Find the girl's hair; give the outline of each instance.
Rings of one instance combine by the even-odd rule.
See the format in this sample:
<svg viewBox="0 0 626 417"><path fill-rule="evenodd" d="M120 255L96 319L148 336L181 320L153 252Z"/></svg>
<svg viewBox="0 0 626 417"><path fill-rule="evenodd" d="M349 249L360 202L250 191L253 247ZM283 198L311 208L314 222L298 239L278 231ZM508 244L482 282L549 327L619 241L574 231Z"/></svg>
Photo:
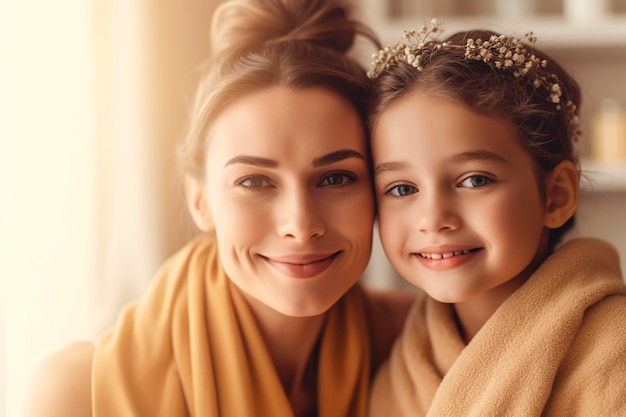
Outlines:
<svg viewBox="0 0 626 417"><path fill-rule="evenodd" d="M225 108L243 96L277 85L297 89L319 86L328 88L352 103L359 114L367 131L367 112L369 105L370 81L364 68L348 54L358 36L362 36L376 47L381 47L374 33L365 25L349 18L350 7L338 0L231 0L217 7L212 20L212 53L205 76L200 82L191 114L188 131L179 152L184 172L199 179L203 179L206 145L212 123Z"/></svg>
<svg viewBox="0 0 626 417"><path fill-rule="evenodd" d="M475 40L510 39L491 31L474 30L458 32L443 41L430 41L419 47L421 51L427 52L420 56L419 69L408 63L406 59L393 59L392 65L381 65L373 81L374 92L370 117L370 128L374 127L378 117L385 109L406 95L417 90L437 96L450 98L463 104L476 113L508 121L516 131L522 145L535 161L536 179L543 194L543 178L561 161L570 160L578 167L574 144L578 135L578 113L581 97L579 84L562 67L543 52L523 42L529 56L534 55L535 62L546 61L532 74L522 75L513 68L491 65L482 59L468 58L466 45L473 44ZM549 244L551 248L558 243L564 233L574 225L573 215L562 227L550 231ZM535 85L537 73L548 82L547 87ZM559 89L558 104L555 99L555 89ZM483 55L489 55L490 51L484 48Z"/></svg>

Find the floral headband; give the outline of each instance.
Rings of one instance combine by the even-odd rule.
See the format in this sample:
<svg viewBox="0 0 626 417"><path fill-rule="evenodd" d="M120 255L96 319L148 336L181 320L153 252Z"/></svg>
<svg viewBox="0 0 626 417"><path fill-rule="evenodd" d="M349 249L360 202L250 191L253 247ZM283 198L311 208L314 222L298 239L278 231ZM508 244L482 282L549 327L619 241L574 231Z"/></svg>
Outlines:
<svg viewBox="0 0 626 417"><path fill-rule="evenodd" d="M528 49L525 44L534 45L537 39L532 32L525 34L522 38L508 37L504 35L492 35L488 40L476 39L468 39L464 45L457 45L446 42L438 42L430 36L441 31L438 19L432 19L430 26L423 26L419 31L413 30L405 31L403 38L394 46L389 45L374 55L368 75L371 79L375 79L399 62L404 62L421 71L423 62L429 57L441 50L458 49L465 49L464 58L469 60L482 61L495 70L512 72L515 78L524 78L529 80L535 88L543 88L548 91L550 99L557 111L565 110L569 122L570 136L575 142L580 135L579 122L576 105L570 100L563 102L561 86L556 75L547 71L547 61L541 59Z"/></svg>

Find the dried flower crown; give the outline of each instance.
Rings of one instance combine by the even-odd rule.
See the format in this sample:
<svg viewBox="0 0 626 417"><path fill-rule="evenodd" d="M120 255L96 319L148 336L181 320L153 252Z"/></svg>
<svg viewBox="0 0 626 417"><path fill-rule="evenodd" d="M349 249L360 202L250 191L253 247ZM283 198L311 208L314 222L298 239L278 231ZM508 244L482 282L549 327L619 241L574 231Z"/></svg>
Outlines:
<svg viewBox="0 0 626 417"><path fill-rule="evenodd" d="M424 62L431 56L439 51L449 49L465 49L464 58L469 60L482 61L495 70L509 71L517 78L522 78L530 80L535 88L543 88L547 90L550 99L555 105L557 111L565 111L569 122L570 136L575 142L580 135L579 122L576 104L569 100L563 102L562 89L557 76L546 69L548 63L535 55L526 45L534 45L537 39L532 32L527 33L521 38L493 35L487 40L477 39L468 39L464 45L457 45L447 42L436 42L432 35L441 32L440 24L437 19L432 19L430 25L423 26L419 31L413 30L406 30L403 37L395 46L389 45L374 55L368 75L371 79L375 79L399 62L405 62L420 71Z"/></svg>

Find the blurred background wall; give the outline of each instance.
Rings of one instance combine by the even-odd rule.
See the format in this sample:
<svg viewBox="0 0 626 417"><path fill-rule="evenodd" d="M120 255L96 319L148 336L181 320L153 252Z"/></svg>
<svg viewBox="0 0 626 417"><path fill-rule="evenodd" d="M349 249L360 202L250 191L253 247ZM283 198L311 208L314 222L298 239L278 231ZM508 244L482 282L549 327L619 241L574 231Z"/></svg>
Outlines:
<svg viewBox="0 0 626 417"><path fill-rule="evenodd" d="M42 357L76 339L95 339L101 330L112 323L121 306L144 290L159 264L194 233L186 213L176 168L175 147L184 131L187 112L200 66L208 49L209 20L216 0L169 2L112 0L2 0L0 12L2 52L0 97L1 101L0 196L0 276L2 280L2 350L1 409L9 416L17 415L31 374Z"/></svg>

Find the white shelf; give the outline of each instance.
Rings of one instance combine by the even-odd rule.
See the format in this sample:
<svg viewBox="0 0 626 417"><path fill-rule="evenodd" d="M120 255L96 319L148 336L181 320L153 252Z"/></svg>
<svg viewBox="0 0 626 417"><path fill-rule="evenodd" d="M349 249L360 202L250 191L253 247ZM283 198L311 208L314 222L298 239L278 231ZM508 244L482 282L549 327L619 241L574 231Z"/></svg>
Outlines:
<svg viewBox="0 0 626 417"><path fill-rule="evenodd" d="M592 48L626 48L626 16L616 16L604 18L600 21L572 22L560 17L529 16L516 19L507 18L492 15L488 16L447 17L440 18L444 32L443 36L460 30L477 29L488 29L507 34L518 35L531 31L538 37L537 45L542 48L552 49L557 48L571 49ZM384 45L399 41L405 29L417 29L431 19L417 16L408 18L396 19L377 19L371 22L371 26L379 35Z"/></svg>
<svg viewBox="0 0 626 417"><path fill-rule="evenodd" d="M588 192L626 192L626 162L616 163L601 163L590 160L583 160L581 163L582 173L583 177L581 181L582 185L582 190Z"/></svg>

